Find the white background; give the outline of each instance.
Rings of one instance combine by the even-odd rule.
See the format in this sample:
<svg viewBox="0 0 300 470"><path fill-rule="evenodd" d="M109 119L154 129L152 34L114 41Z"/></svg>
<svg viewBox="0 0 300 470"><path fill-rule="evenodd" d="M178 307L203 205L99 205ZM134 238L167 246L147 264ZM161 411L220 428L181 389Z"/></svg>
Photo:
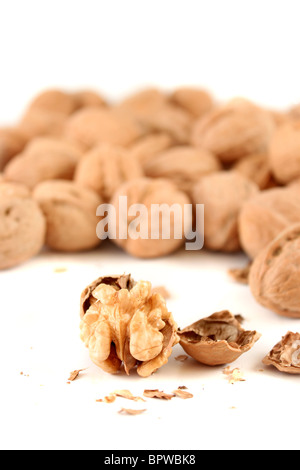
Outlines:
<svg viewBox="0 0 300 470"><path fill-rule="evenodd" d="M299 331L299 321L281 318L257 305L247 287L236 285L227 276L227 268L245 264L245 258L181 252L172 257L147 262L134 259L104 244L99 251L87 255L63 256L48 253L18 269L0 273L0 352L1 362L0 447L14 448L191 449L299 448L299 378L282 375L271 369L260 372L262 358L287 330ZM166 89L185 84L197 84L211 89L220 100L242 95L269 106L282 108L300 102L300 78L299 55L300 34L298 1L166 0L44 1L0 1L0 123L15 122L30 99L40 89L56 86L66 88L94 87L114 100L145 85L160 85ZM246 327L259 330L264 335L254 349L234 364L245 372L246 382L229 385L220 368L214 369L203 367L190 360L182 365L173 358L181 352L178 346L169 364L152 377L144 380L136 377L109 376L92 365L78 338L78 303L81 290L97 276L113 273L131 272L136 279L149 279L155 285L164 284L172 294L169 307L181 327L221 309L230 309L247 317ZM147 400L145 415L131 417L118 415L119 408L138 406L120 399L111 405L94 402L116 389L127 388L140 396L145 388L158 388L170 392L180 385L187 385L196 397L192 400L164 402ZM70 370L89 367L79 380L70 385L66 384ZM60 274L53 272L58 267L66 267L68 271Z"/></svg>

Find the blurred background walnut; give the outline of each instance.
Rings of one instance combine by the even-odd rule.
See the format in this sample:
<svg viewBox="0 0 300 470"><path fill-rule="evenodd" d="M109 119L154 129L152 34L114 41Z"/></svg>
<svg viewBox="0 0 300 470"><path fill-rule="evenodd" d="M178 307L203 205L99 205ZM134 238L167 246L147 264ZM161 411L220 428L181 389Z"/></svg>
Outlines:
<svg viewBox="0 0 300 470"><path fill-rule="evenodd" d="M282 184L286 184L300 177L300 121L288 123L278 128L273 137L270 144L270 166L274 176L277 181Z"/></svg>
<svg viewBox="0 0 300 470"><path fill-rule="evenodd" d="M214 102L212 96L206 91L199 88L185 87L176 89L171 95L170 98L171 103L175 104L191 114L195 118L200 118L208 112L214 106Z"/></svg>
<svg viewBox="0 0 300 470"><path fill-rule="evenodd" d="M169 149L174 145L174 141L170 135L162 132L152 133L146 135L142 137L137 141L129 148L130 152L139 162L143 170L149 161L150 163L154 157L165 150Z"/></svg>
<svg viewBox="0 0 300 470"><path fill-rule="evenodd" d="M256 153L243 158L237 162L235 164L232 168L257 184L257 185L261 190L268 189L277 185L272 175L269 159L268 153Z"/></svg>
<svg viewBox="0 0 300 470"><path fill-rule="evenodd" d="M4 169L6 165L13 157L22 152L27 142L27 139L23 133L17 128L10 127L12 128L1 128L0 131L0 172Z"/></svg>

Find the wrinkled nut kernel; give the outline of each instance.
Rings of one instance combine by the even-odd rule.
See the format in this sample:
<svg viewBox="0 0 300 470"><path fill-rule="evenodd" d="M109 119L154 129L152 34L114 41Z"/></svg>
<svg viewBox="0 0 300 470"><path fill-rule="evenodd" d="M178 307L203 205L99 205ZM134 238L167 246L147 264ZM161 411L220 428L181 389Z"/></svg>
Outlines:
<svg viewBox="0 0 300 470"><path fill-rule="evenodd" d="M0 269L7 269L18 265L28 260L38 254L41 250L44 244L46 228L45 218L37 203L22 193L18 195L18 191L15 191L15 195L7 196L1 194L0 201Z"/></svg>
<svg viewBox="0 0 300 470"><path fill-rule="evenodd" d="M289 188L277 188L261 192L252 198L243 205L239 218L239 234L242 248L252 260L282 231L291 225L300 222L300 192Z"/></svg>
<svg viewBox="0 0 300 470"><path fill-rule="evenodd" d="M85 187L92 189L96 192L106 201L110 200L116 190L126 181L142 177L143 173L142 169L137 159L129 153L126 149L108 144L101 144L84 155L77 167L74 179L77 183Z"/></svg>
<svg viewBox="0 0 300 470"><path fill-rule="evenodd" d="M10 160L16 155L20 153L24 148L27 142L27 140L25 136L19 129L15 128L2 128L0 131L0 171L2 171Z"/></svg>
<svg viewBox="0 0 300 470"><path fill-rule="evenodd" d="M258 187L262 190L270 188L277 185L272 176L268 155L265 153L259 153L257 154L250 155L240 160L231 168L240 173L252 181L256 183Z"/></svg>
<svg viewBox="0 0 300 470"><path fill-rule="evenodd" d="M270 144L269 158L271 169L275 178L279 183L286 184L300 177L300 122L289 122L284 125L279 127L274 134Z"/></svg>
<svg viewBox="0 0 300 470"><path fill-rule="evenodd" d="M233 362L243 354L249 351L259 339L261 335L255 331L245 331L237 319L229 311L223 311L214 314L195 323L181 331L178 331L181 345L185 351L189 355L199 362L211 366L223 365Z"/></svg>
<svg viewBox="0 0 300 470"><path fill-rule="evenodd" d="M265 307L283 316L294 318L300 318L300 224L296 224L291 226L280 234L258 255L253 264L250 271L249 282L252 293L258 302Z"/></svg>
<svg viewBox="0 0 300 470"><path fill-rule="evenodd" d="M164 133L157 133L155 134L150 134L145 136L140 139L130 147L130 153L138 160L142 167L144 169L148 162L150 162L155 156L173 146L174 142L172 138L168 134Z"/></svg>
<svg viewBox="0 0 300 470"><path fill-rule="evenodd" d="M22 153L15 157L6 167L4 171L4 176L7 181L11 181L21 183L32 189L38 184L46 180L59 179L69 180L73 178L74 173L77 163L81 156L81 153L76 146L57 139L43 138L37 138L32 140Z"/></svg>
<svg viewBox="0 0 300 470"><path fill-rule="evenodd" d="M81 297L81 338L88 349L92 361L106 372L117 373L123 364L128 375L133 368L137 367L138 374L143 377L148 377L158 369L167 363L173 346L178 343L177 327L170 312L168 312L165 301L159 294L152 294L151 283L143 281L135 283L129 275L99 278L85 289Z"/></svg>
<svg viewBox="0 0 300 470"><path fill-rule="evenodd" d="M101 243L96 233L96 229L99 219L96 215L97 208L102 202L101 198L91 190L78 186L75 182L58 181L49 181L42 183L36 187L33 193L33 197L39 204L46 218L47 224L46 244L52 249L65 252L73 252L82 251L94 248Z"/></svg>
<svg viewBox="0 0 300 470"><path fill-rule="evenodd" d="M83 108L72 115L67 122L65 136L69 139L88 149L102 143L106 143L123 146L129 146L142 135L142 128L132 119L128 116L114 111L110 109L95 107Z"/></svg>
<svg viewBox="0 0 300 470"><path fill-rule="evenodd" d="M204 224L205 228L205 244L208 249L216 251L233 252L240 250L240 244L238 230L238 217L241 209L244 203L258 192L257 186L252 182L239 173L231 171L224 171L203 177L198 184L195 185L193 193L193 200L195 204L205 204ZM200 222L199 227L203 226Z"/></svg>
<svg viewBox="0 0 300 470"><path fill-rule="evenodd" d="M37 110L41 110L45 111L49 113L58 113L67 116L71 114L78 108L77 101L73 95L69 93L59 90L47 90L44 91L34 98L30 105L28 110L29 112Z"/></svg>
<svg viewBox="0 0 300 470"><path fill-rule="evenodd" d="M26 112L19 124L19 128L21 132L25 135L27 139L32 139L36 137L43 136L47 136L60 137L63 135L67 119L65 115L57 112L48 112L47 110L39 109L34 109Z"/></svg>
<svg viewBox="0 0 300 470"><path fill-rule="evenodd" d="M189 215L183 216L180 222L180 227L174 225L175 220L174 213L170 210L170 222L165 220L162 222L167 222L168 230L170 227L170 237L167 239L162 238L162 231L163 225L160 217L161 213L159 207L162 203L171 206L177 203L181 208L182 215L184 211L184 205L190 203L188 196L177 188L172 182L164 179L160 179L140 178L126 183L118 189L111 201L116 210L116 218L112 220L111 229L115 243L120 246L127 252L134 256L144 258L150 258L162 256L169 254L177 250L184 242L184 227L192 227L192 221ZM120 212L123 208L120 205L120 196L127 196L128 208L134 204L143 204L147 210L139 216L139 225L147 228L144 238L134 238L131 233L132 229L131 224L132 218L128 216L128 222L126 213ZM175 229L182 228L182 238L175 238ZM157 240L150 236L153 230L158 236ZM120 238L119 233L125 231L126 239ZM156 205L151 210L151 204ZM121 218L122 226L118 223Z"/></svg>
<svg viewBox="0 0 300 470"><path fill-rule="evenodd" d="M154 178L167 178L174 182L178 188L190 194L192 186L204 176L221 170L221 165L215 156L208 151L188 146L176 146L160 154L155 157L145 165L145 172L146 176Z"/></svg>
<svg viewBox="0 0 300 470"><path fill-rule="evenodd" d="M172 93L170 97L170 101L174 104L182 108L186 111L190 113L194 118L200 118L212 108L214 104L213 100L210 94L203 90L196 88L190 88L184 87L176 90Z"/></svg>
<svg viewBox="0 0 300 470"><path fill-rule="evenodd" d="M269 113L249 102L242 99L236 99L224 106L213 110L195 123L192 134L192 143L196 146L205 148L213 153L226 163L234 162L248 155L266 150L274 128L274 122Z"/></svg>
<svg viewBox="0 0 300 470"><path fill-rule="evenodd" d="M264 364L276 367L280 372L284 372L290 374L300 374L300 334L296 333L288 332L282 339L278 344L276 344L269 354L262 360Z"/></svg>

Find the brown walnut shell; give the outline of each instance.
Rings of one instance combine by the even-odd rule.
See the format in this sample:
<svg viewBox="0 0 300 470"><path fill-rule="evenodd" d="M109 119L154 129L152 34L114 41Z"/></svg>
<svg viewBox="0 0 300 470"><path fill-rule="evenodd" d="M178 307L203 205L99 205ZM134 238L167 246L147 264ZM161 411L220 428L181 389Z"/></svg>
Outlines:
<svg viewBox="0 0 300 470"><path fill-rule="evenodd" d="M174 104L182 108L186 111L190 113L194 118L200 118L209 111L210 111L214 104L213 100L210 94L206 91L201 89L188 87L177 88L170 96L170 101Z"/></svg>
<svg viewBox="0 0 300 470"><path fill-rule="evenodd" d="M249 283L252 292L258 303L282 316L294 318L300 318L300 223L292 226L282 232L265 248L260 253L255 259L250 270Z"/></svg>
<svg viewBox="0 0 300 470"><path fill-rule="evenodd" d="M267 153L256 153L248 156L240 160L234 165L232 169L242 174L249 179L257 184L257 185L261 190L268 189L277 185L272 176L268 155Z"/></svg>
<svg viewBox="0 0 300 470"><path fill-rule="evenodd" d="M44 91L34 98L29 107L28 111L37 110L41 110L45 111L49 113L58 113L67 116L73 113L78 107L77 102L73 94L65 92L61 90L48 90Z"/></svg>
<svg viewBox="0 0 300 470"><path fill-rule="evenodd" d="M34 189L33 196L40 206L46 218L47 226L46 243L51 249L66 252L74 252L88 250L94 248L100 244L96 231L99 219L96 215L97 208L102 202L101 198L91 190L79 186L73 182L63 181L49 181L42 183Z"/></svg>
<svg viewBox="0 0 300 470"><path fill-rule="evenodd" d="M300 177L300 122L288 122L288 123L278 128L274 134L270 144L269 159L271 169L276 180L282 184L286 184Z"/></svg>
<svg viewBox="0 0 300 470"><path fill-rule="evenodd" d="M75 92L73 95L76 101L77 105L78 108L91 107L104 107L108 106L104 98L96 92L92 90L80 90L82 91Z"/></svg>
<svg viewBox="0 0 300 470"><path fill-rule="evenodd" d="M57 112L50 112L46 110L42 109L33 109L26 112L18 126L21 132L25 135L27 139L32 139L36 137L43 136L60 137L63 135L67 119L65 115Z"/></svg>
<svg viewBox="0 0 300 470"><path fill-rule="evenodd" d="M165 133L153 133L145 136L140 139L131 146L129 150L131 154L138 160L143 169L155 156L164 151L168 149L174 145L174 141L171 136Z"/></svg>
<svg viewBox="0 0 300 470"><path fill-rule="evenodd" d="M264 364L276 367L280 372L291 374L300 374L300 334L296 333L288 332L282 339L278 344L276 344L269 354L262 360Z"/></svg>
<svg viewBox="0 0 300 470"><path fill-rule="evenodd" d="M233 362L243 354L249 351L260 338L260 334L255 331L245 331L237 319L228 311L223 311L214 314L195 323L178 332L180 339L180 343L186 353L201 363L206 365L213 366L228 364Z"/></svg>
<svg viewBox="0 0 300 470"><path fill-rule="evenodd" d="M167 363L173 346L178 343L177 326L173 319L172 315L167 309L165 301L161 295L153 293L151 283L142 281L135 284L130 275L100 277L83 291L80 304L81 329L81 338L89 350L90 356L93 362L105 371L111 373L117 373L123 364L128 376L133 368L137 367L137 371L140 376L147 377Z"/></svg>
<svg viewBox="0 0 300 470"><path fill-rule="evenodd" d="M25 136L19 129L15 128L2 128L0 131L0 171L2 171L6 165L13 157L21 152L24 148L27 142L27 140Z"/></svg>

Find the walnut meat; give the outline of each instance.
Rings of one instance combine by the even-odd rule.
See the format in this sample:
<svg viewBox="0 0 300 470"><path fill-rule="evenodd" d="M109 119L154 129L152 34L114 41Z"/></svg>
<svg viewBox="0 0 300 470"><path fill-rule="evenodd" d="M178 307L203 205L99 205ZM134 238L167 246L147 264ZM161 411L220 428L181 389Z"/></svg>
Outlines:
<svg viewBox="0 0 300 470"><path fill-rule="evenodd" d="M276 131L270 143L270 157L269 155L271 169L275 178L279 183L286 184L300 177L300 122L289 122L284 125L279 127Z"/></svg>
<svg viewBox="0 0 300 470"><path fill-rule="evenodd" d="M300 334L296 333L288 332L282 339L278 344L276 344L269 354L264 358L263 362L264 364L276 367L279 371L284 372L290 374L300 374Z"/></svg>
<svg viewBox="0 0 300 470"><path fill-rule="evenodd" d="M259 191L256 184L249 180L239 173L231 171L224 171L203 177L195 186L193 193L193 200L195 204L205 204L204 228L205 234L205 244L208 249L216 251L232 252L240 250L240 244L238 232L238 217L244 202L249 199ZM200 228L203 224L199 223Z"/></svg>
<svg viewBox="0 0 300 470"><path fill-rule="evenodd" d="M244 204L239 217L239 232L241 243L243 249L251 259L254 259L264 247L268 245L279 233L290 225L300 222L300 192L289 188L278 188L269 190L256 195Z"/></svg>
<svg viewBox="0 0 300 470"><path fill-rule="evenodd" d="M221 165L215 156L208 151L188 146L176 146L159 154L145 165L145 175L154 178L167 178L174 182L178 188L190 194L192 186L204 176L221 170Z"/></svg>
<svg viewBox="0 0 300 470"><path fill-rule="evenodd" d="M209 111L210 111L214 104L213 100L211 96L207 91L196 88L181 87L177 89L171 94L170 101L176 105L182 108L186 111L190 113L194 118L199 118Z"/></svg>
<svg viewBox="0 0 300 470"><path fill-rule="evenodd" d="M255 343L260 338L260 334L255 331L245 331L241 326L238 320L228 311L221 311L201 320L178 332L181 345L187 354L188 354L199 362L211 366L222 365L233 362L243 354L251 349Z"/></svg>
<svg viewBox="0 0 300 470"><path fill-rule="evenodd" d="M6 165L13 157L21 152L24 148L27 142L27 140L23 133L17 128L2 128L0 131L0 171L2 171Z"/></svg>
<svg viewBox="0 0 300 470"><path fill-rule="evenodd" d="M96 216L96 212L97 208L102 202L101 198L91 190L79 186L73 182L63 181L49 181L42 183L34 189L33 196L40 206L46 218L47 224L46 244L54 250L66 252L74 252L88 250L94 248L100 244L96 231L99 220Z"/></svg>
<svg viewBox="0 0 300 470"><path fill-rule="evenodd" d="M130 152L123 148L106 144L101 144L85 154L78 164L74 178L77 183L85 187L92 189L96 192L106 201L110 200L116 190L125 182L143 176L143 172L141 166L136 158Z"/></svg>
<svg viewBox="0 0 300 470"><path fill-rule="evenodd" d="M81 338L89 350L90 357L94 363L105 371L111 373L118 373L123 363L125 371L128 375L133 368L137 367L138 374L143 377L148 377L158 369L167 363L172 351L172 347L178 342L177 327L170 312L168 312L165 301L160 294L153 294L151 284L143 281L135 283L129 275L101 277L86 288L81 297Z"/></svg>
<svg viewBox="0 0 300 470"><path fill-rule="evenodd" d="M213 110L201 119L195 123L192 134L192 143L197 146L207 149L219 157L223 162L227 163L234 162L248 155L266 150L274 128L274 122L270 114L246 100L236 99L225 106Z"/></svg>
<svg viewBox="0 0 300 470"><path fill-rule="evenodd" d="M260 253L256 258L250 270L249 283L252 292L257 301L265 307L283 316L294 318L300 318L300 223L289 227L280 234L264 249Z"/></svg>
<svg viewBox="0 0 300 470"><path fill-rule="evenodd" d="M170 218L164 217L160 217L159 206L163 204L170 207L175 203L181 210L181 216L184 212L184 204L191 204L188 196L177 188L172 182L164 179L139 178L128 182L122 185L117 191L111 201L116 209L116 222L112 221L111 231L113 234L114 242L120 246L126 251L134 256L144 258L152 258L167 255L177 250L184 243L184 237L185 227L191 227L192 221L190 215L183 216L175 228L176 219L173 212L170 210ZM129 215L120 203L120 196L126 196L127 200L128 208L135 204L142 204L147 211L136 215L139 219L139 226L146 227L145 233L139 238L132 234L132 229L131 224L135 218ZM168 227L169 233L164 237L162 232L163 224ZM181 231L182 236L176 237L176 229ZM125 238L118 235L125 230ZM123 226L120 227L119 220L123 221ZM156 239L151 235L155 232ZM156 206L153 210L152 204Z"/></svg>

